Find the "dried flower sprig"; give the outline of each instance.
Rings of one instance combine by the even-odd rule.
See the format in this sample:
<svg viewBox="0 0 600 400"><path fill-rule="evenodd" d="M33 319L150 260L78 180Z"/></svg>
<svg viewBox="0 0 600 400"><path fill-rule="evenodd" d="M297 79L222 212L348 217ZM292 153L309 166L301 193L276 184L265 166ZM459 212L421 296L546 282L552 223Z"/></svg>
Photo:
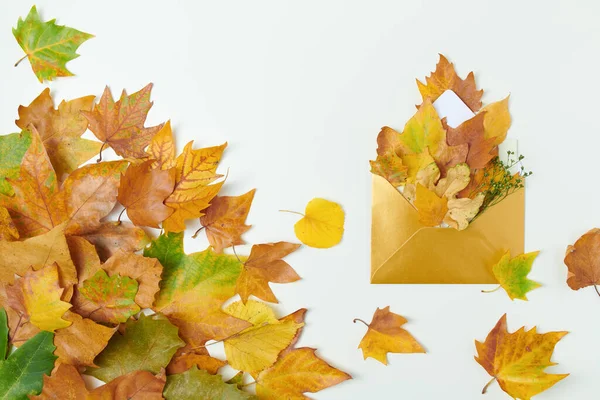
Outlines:
<svg viewBox="0 0 600 400"><path fill-rule="evenodd" d="M477 193L483 193L485 197L479 212L480 214L490 207L498 203L515 191L524 187L525 179L533 174L530 170L526 172L522 162L525 157L521 155L514 159L515 152L507 150L508 160L505 164L498 156L494 158L484 172L483 179L475 191ZM519 171L513 174L514 167L520 165Z"/></svg>

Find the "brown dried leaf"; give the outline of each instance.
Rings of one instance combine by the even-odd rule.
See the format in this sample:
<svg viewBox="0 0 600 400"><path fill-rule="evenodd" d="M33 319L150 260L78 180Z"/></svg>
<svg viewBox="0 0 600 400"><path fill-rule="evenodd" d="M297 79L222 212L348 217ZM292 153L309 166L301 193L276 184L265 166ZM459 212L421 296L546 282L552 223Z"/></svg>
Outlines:
<svg viewBox="0 0 600 400"><path fill-rule="evenodd" d="M134 224L140 226L147 226L155 228L160 228L159 224L169 217L175 211L164 204L165 199L173 192L175 181L175 168L164 170L151 168L154 161L150 160L138 165L131 165L121 177L117 199L127 210L127 215Z"/></svg>
<svg viewBox="0 0 600 400"><path fill-rule="evenodd" d="M161 125L146 129L144 125L148 112L152 106L150 99L152 84L148 85L137 92L128 96L124 89L119 100L115 102L107 86L99 102L92 111L81 111L89 122L89 127L99 140L106 144L111 146L116 153L124 157L143 158L147 156L145 149L151 139L162 127Z"/></svg>
<svg viewBox="0 0 600 400"><path fill-rule="evenodd" d="M277 303L278 301L269 286L269 282L280 283L288 283L296 281L300 279L300 277L289 264L281 259L296 250L301 246L298 244L283 242L253 245L250 255L244 263L244 266L236 284L236 292L245 304L251 294L265 301Z"/></svg>
<svg viewBox="0 0 600 400"><path fill-rule="evenodd" d="M213 248L217 253L221 253L224 248L245 244L241 237L251 226L245 224L256 189L254 189L240 196L218 196L214 198L210 206L205 211L205 215L200 217L200 221L205 230L209 242Z"/></svg>

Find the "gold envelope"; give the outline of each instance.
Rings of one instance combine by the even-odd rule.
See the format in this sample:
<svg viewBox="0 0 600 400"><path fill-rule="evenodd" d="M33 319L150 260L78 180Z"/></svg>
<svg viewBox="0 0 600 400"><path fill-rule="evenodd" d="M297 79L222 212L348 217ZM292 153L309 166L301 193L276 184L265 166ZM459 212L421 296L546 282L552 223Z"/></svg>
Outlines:
<svg viewBox="0 0 600 400"><path fill-rule="evenodd" d="M382 177L373 174L372 204L371 275L371 283L382 284L400 283L409 284L483 284L498 283L490 269L508 249L513 256L524 253L524 189L519 189L480 215L465 230L460 231L450 228L439 228L425 227L419 222L418 212L401 193Z"/></svg>

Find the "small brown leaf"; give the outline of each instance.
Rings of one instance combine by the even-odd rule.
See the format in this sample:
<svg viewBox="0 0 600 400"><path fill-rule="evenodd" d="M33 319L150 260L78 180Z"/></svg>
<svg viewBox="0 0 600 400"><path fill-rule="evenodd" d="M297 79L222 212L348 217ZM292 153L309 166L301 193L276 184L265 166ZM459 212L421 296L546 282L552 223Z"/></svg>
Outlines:
<svg viewBox="0 0 600 400"><path fill-rule="evenodd" d="M300 279L300 277L289 264L281 259L298 249L301 245L285 242L274 243L255 245L252 247L250 255L244 263L244 267L237 281L236 290L245 304L248 300L249 296L252 295L269 302L278 303L277 299L273 293L269 286L269 282L280 283L288 283L296 281Z"/></svg>
<svg viewBox="0 0 600 400"><path fill-rule="evenodd" d="M206 209L204 216L200 217L200 221L206 232L207 237L211 245L217 253L221 253L224 248L244 244L241 235L247 231L252 226L244 224L246 220L256 190L254 189L240 196L216 196L211 203L210 207Z"/></svg>

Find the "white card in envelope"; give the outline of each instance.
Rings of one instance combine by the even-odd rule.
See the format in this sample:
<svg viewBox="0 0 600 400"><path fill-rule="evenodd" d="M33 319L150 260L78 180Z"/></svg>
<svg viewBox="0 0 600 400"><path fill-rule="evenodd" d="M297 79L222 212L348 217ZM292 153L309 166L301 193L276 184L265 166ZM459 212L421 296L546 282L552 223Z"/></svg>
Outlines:
<svg viewBox="0 0 600 400"><path fill-rule="evenodd" d="M476 116L463 101L459 97L456 93L451 90L446 90L433 104L440 118L446 117L446 122L450 127L455 128L464 122ZM516 154L510 158L515 159L519 157L518 148L518 143L516 139L507 139L499 145L499 156L502 161L506 163L508 162L508 156L507 152L510 151Z"/></svg>

